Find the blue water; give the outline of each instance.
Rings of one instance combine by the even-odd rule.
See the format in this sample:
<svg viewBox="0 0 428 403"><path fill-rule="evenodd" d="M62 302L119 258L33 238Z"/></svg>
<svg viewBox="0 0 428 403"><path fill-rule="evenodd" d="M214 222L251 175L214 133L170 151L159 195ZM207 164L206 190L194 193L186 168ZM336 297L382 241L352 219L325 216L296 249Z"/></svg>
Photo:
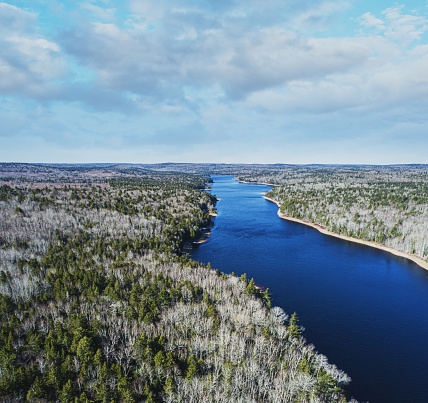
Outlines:
<svg viewBox="0 0 428 403"><path fill-rule="evenodd" d="M221 199L217 204L218 215L208 241L192 252L193 259L206 263L211 262L212 266L226 273L234 272L239 275L245 273L259 285L269 288L273 295L273 304L283 307L287 313L297 312L301 323L305 328L304 337L332 362L352 377L349 394L360 401L381 402L428 402L428 272L411 262L379 250L324 235L310 227L281 219L277 215L278 206L262 198L262 193L270 190L270 186L241 184L229 177L213 177L212 193Z"/></svg>

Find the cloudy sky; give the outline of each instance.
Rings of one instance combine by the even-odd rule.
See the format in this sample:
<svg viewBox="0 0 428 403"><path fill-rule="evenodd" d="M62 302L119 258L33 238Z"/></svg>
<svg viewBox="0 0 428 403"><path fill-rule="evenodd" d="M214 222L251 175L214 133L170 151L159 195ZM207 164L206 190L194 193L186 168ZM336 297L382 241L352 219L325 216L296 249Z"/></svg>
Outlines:
<svg viewBox="0 0 428 403"><path fill-rule="evenodd" d="M99 0L78 1L37 0L0 1L0 161L41 162L136 162L337 163L428 163L428 1L407 0L403 2L363 0Z"/></svg>

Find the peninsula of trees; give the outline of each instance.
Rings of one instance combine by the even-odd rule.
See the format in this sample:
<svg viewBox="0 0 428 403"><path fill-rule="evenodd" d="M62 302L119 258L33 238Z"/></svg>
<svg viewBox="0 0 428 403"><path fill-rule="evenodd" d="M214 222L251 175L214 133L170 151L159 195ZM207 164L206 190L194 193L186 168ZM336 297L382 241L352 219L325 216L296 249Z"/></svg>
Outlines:
<svg viewBox="0 0 428 403"><path fill-rule="evenodd" d="M297 315L289 317L278 307L272 308L268 289L263 291L255 286L254 280L225 274L191 260L183 251L184 246L197 239L202 229L208 226L215 209L215 197L202 190L210 179L198 175L149 170L145 167L119 165L65 166L18 164L0 164L0 399L5 402L300 402L346 402L344 387L351 380L302 338Z"/></svg>

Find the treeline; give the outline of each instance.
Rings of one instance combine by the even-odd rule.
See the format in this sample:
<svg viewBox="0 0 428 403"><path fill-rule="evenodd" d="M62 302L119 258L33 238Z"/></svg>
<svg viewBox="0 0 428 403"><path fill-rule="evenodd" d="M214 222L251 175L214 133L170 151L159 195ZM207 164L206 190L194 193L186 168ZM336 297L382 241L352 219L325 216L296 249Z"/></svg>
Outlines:
<svg viewBox="0 0 428 403"><path fill-rule="evenodd" d="M397 169L385 167L377 171L373 170L352 168L340 170L307 172L293 172L289 177L282 175L281 180L283 184L272 189L267 195L281 203L281 212L292 217L316 223L333 232L365 240L378 242L395 248L400 251L414 254L425 260L428 260L428 172L414 167Z"/></svg>
<svg viewBox="0 0 428 403"><path fill-rule="evenodd" d="M251 173L240 173L239 171L235 174L237 180L253 183L267 183L275 185L285 185L294 183L311 182L328 182L331 175L335 175L337 180L352 183L361 183L383 181L390 181L394 182L401 181L422 181L426 179L428 172L428 165L415 164L413 165L384 165L380 166L374 165L294 165L280 166L272 165Z"/></svg>
<svg viewBox="0 0 428 403"><path fill-rule="evenodd" d="M118 164L47 164L5 163L0 163L0 186L5 183L20 186L21 183L30 184L37 187L43 182L51 185L56 183L85 185L97 183L98 184L107 184L111 179L118 180L122 180L128 183L134 181L143 181L148 182L153 181L173 183L177 186L184 186L199 189L203 188L207 182L211 182L212 179L191 173L185 174L178 172L165 171L159 172L146 169L142 165L136 164L132 165Z"/></svg>
<svg viewBox="0 0 428 403"><path fill-rule="evenodd" d="M23 186L19 188L0 186L0 396L2 401L97 402L231 402L276 402L293 401L346 402L344 387L351 380L303 340L296 314L290 318L279 308L272 308L269 291L257 289L253 279L226 275L190 260L182 251L184 243L197 239L200 230L210 222L209 212L215 212L215 198L193 185L204 179L191 177L177 184L173 179L149 180L135 178L109 180L103 185L45 187Z"/></svg>

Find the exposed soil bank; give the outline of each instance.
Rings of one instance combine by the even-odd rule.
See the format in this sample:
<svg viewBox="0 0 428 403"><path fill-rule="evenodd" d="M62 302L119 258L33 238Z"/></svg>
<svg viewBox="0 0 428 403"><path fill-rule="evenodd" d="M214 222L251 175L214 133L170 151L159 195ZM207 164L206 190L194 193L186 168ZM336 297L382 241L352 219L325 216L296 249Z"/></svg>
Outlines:
<svg viewBox="0 0 428 403"><path fill-rule="evenodd" d="M232 178L240 183L249 184L264 185L276 187L277 186L281 186L277 184L273 184L262 182L254 182L242 181L236 178Z"/></svg>
<svg viewBox="0 0 428 403"><path fill-rule="evenodd" d="M198 240L192 242L193 247L194 247L207 241L209 238L211 231L212 226L213 228L214 223L211 221L208 227L203 229L201 229L201 234ZM217 214L209 214L213 216L217 216Z"/></svg>
<svg viewBox="0 0 428 403"><path fill-rule="evenodd" d="M208 227L204 228L200 230L200 236L194 241L186 241L183 246L183 253L188 253L199 246L201 244L207 241L208 241L209 237L210 237L211 229L214 225L213 221L212 220L208 226ZM210 216L214 217L218 215L218 214L209 212Z"/></svg>

